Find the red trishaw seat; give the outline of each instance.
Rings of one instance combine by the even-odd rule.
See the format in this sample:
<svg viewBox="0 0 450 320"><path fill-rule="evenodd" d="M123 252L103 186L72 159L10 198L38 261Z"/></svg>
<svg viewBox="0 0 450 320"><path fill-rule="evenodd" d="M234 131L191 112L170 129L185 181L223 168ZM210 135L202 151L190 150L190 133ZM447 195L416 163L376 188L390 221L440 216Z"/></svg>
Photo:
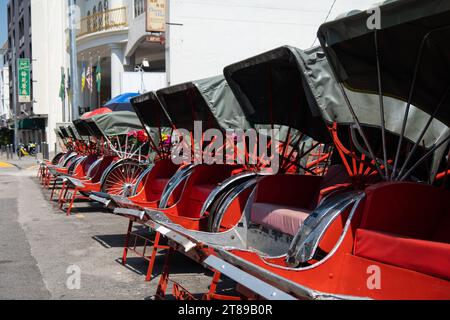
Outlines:
<svg viewBox="0 0 450 320"><path fill-rule="evenodd" d="M170 179L168 178L158 178L151 181L152 194L162 194Z"/></svg>
<svg viewBox="0 0 450 320"><path fill-rule="evenodd" d="M354 253L357 256L387 264L445 279L450 280L450 244L438 242L408 238L397 235L373 231L365 229L358 229L356 233Z"/></svg>
<svg viewBox="0 0 450 320"><path fill-rule="evenodd" d="M345 170L342 166L336 165L330 167L325 176L287 175L278 175L265 177L259 182L256 195L251 211L251 221L262 226L279 231L286 234L294 236L298 231L304 221L312 212L322 198L320 191L333 185L345 183L349 181L349 177Z"/></svg>
<svg viewBox="0 0 450 320"><path fill-rule="evenodd" d="M360 225L356 232L353 254L357 256L444 279L450 280L450 226L449 207L450 192L444 189L440 189L429 185L414 183L382 183L366 189L366 200Z"/></svg>
<svg viewBox="0 0 450 320"><path fill-rule="evenodd" d="M299 208L267 203L254 203L252 207L251 216L252 222L280 231L280 232L294 236L297 232L306 218L312 213L308 210L300 210Z"/></svg>
<svg viewBox="0 0 450 320"><path fill-rule="evenodd" d="M191 198L193 200L204 202L215 188L217 187L217 185L211 184L204 184L202 185L198 185L194 186L192 191Z"/></svg>

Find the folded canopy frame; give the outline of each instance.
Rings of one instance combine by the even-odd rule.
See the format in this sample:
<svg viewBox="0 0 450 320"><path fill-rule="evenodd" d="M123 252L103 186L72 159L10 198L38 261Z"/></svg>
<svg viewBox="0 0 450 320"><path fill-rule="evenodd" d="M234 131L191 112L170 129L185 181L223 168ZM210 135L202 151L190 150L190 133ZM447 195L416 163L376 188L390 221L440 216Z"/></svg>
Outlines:
<svg viewBox="0 0 450 320"><path fill-rule="evenodd" d="M55 128L55 132L58 138L61 143L66 149L68 151L72 150L72 145L68 139L67 131L64 126L60 126L57 128Z"/></svg>
<svg viewBox="0 0 450 320"><path fill-rule="evenodd" d="M83 120L91 134L94 137L103 144L106 142L108 146L108 150L122 159L138 158L139 162L142 156L141 151L146 144L144 143L138 146L130 141L129 134L134 131L138 131L143 129L142 124L138 117L134 112L124 111L118 111L120 112L107 113L91 117L87 119ZM109 152L105 148L104 152Z"/></svg>
<svg viewBox="0 0 450 320"><path fill-rule="evenodd" d="M285 141L280 151L282 162L281 166L282 172L286 172L290 167L295 166L313 150L319 145L328 144L331 140L324 122L321 118L316 101L303 73L304 52L299 49L288 46L283 46L228 66L224 70L225 77L241 106L245 115L254 128L278 128L280 132L280 141ZM304 162L300 167L306 172L313 173ZM327 157L319 157L316 162L326 162ZM287 151L289 145L292 151Z"/></svg>
<svg viewBox="0 0 450 320"><path fill-rule="evenodd" d="M450 59L447 53L449 49L448 38L450 34L450 2L443 0L403 0L386 2L374 11L362 12L329 22L321 26L318 32L318 36L329 62L353 121L380 173L385 180L405 180L428 159L434 154L429 180L432 181L437 172L444 152L450 138L450 114L447 109L450 102ZM377 159L366 132L362 126L364 122L364 114L356 111L363 106L351 96L356 92L363 92L378 98L378 122L376 126L380 128L383 147L381 159ZM386 136L386 132L392 132L399 136L391 166L388 162ZM378 10L379 26L369 29L368 22ZM403 101L399 108L388 110L385 103L390 100ZM386 118L390 114L402 119L394 129ZM405 140L412 143L412 147L402 156ZM422 148L426 150L421 153L417 152Z"/></svg>
<svg viewBox="0 0 450 320"><path fill-rule="evenodd" d="M231 130L246 130L251 128L239 104L229 86L227 82L223 76L212 77L188 82L162 89L156 93L159 100L167 115L171 120L175 130L184 129L190 133L190 142L183 139L182 143L186 144L191 150L192 154L196 155L198 151L206 152L205 147L204 133L209 129L216 129L220 131L224 134ZM201 132L195 132L195 122L202 122ZM217 152L223 152L229 145L227 140ZM230 144L237 150L233 140Z"/></svg>
<svg viewBox="0 0 450 320"><path fill-rule="evenodd" d="M160 102L155 92L148 92L144 94L131 99L131 101L133 108L147 133L149 140L150 147L154 153L156 153L159 159L167 159L170 155L171 145L170 141L164 141L164 135L167 135L166 139L172 135L173 128L173 124L162 107Z"/></svg>

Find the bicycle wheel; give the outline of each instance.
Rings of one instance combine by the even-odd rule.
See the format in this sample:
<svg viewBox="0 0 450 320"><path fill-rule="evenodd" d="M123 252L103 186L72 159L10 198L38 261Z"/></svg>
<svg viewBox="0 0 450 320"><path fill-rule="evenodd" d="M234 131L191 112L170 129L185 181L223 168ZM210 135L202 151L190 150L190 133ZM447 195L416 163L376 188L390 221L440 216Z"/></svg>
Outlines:
<svg viewBox="0 0 450 320"><path fill-rule="evenodd" d="M117 195L127 197L131 196L135 186L138 182L141 175L145 170L145 166L141 164L137 161L131 160L125 160L119 162L113 166L105 176L103 180L101 190L105 193L113 195Z"/></svg>

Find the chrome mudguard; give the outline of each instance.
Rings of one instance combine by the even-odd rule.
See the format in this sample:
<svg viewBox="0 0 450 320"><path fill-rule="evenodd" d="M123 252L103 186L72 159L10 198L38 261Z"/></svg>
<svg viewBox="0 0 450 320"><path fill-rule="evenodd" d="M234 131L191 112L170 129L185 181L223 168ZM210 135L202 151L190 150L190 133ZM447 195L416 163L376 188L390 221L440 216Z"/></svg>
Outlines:
<svg viewBox="0 0 450 320"><path fill-rule="evenodd" d="M195 168L195 165L188 165L188 166L178 171L169 181L162 194L160 204L160 208L167 208L170 197L174 191L178 186L189 178L192 173L194 168Z"/></svg>
<svg viewBox="0 0 450 320"><path fill-rule="evenodd" d="M264 284L260 286L250 287L251 290L263 297L269 296L269 299L273 299L270 295L274 287L282 291L282 292L291 294L300 299L321 300L359 300L368 299L368 298L334 294L327 293L318 291L294 282L263 268L249 262L223 249L216 250L218 258L236 267L242 268L243 270L238 269L244 274L250 276L257 275L257 279ZM214 269L229 277L235 278L233 270L214 267ZM245 279L246 278L241 276L244 280L235 281L244 285Z"/></svg>
<svg viewBox="0 0 450 320"><path fill-rule="evenodd" d="M150 164L147 169L143 171L143 172L137 180L135 186L134 186L132 194L133 196L137 194L137 189L139 185L143 180L152 170L154 166L154 164Z"/></svg>
<svg viewBox="0 0 450 320"><path fill-rule="evenodd" d="M305 263L313 258L321 239L328 228L336 218L340 216L345 209L354 204L355 209L364 196L363 191L348 191L350 192L339 193L334 196L323 201L320 205L304 222L299 231L294 238L288 252L288 264L291 266L297 266L301 263Z"/></svg>
<svg viewBox="0 0 450 320"><path fill-rule="evenodd" d="M200 216L203 216L220 197L233 188L239 185L248 180L253 179L258 175L252 172L243 173L233 176L232 176L227 179L219 184L210 194L203 205L202 210L201 208Z"/></svg>

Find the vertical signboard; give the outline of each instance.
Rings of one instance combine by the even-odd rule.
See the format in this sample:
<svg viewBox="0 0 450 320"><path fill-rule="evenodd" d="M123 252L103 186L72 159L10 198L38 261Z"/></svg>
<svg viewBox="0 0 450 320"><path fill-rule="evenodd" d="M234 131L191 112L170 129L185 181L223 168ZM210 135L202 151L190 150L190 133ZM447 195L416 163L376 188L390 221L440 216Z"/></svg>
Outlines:
<svg viewBox="0 0 450 320"><path fill-rule="evenodd" d="M165 20L166 0L147 0L147 11L146 15L147 17L147 21L146 32L165 32Z"/></svg>
<svg viewBox="0 0 450 320"><path fill-rule="evenodd" d="M30 60L26 58L22 58L18 59L18 97L19 103L27 103L31 102L31 98L30 77Z"/></svg>

